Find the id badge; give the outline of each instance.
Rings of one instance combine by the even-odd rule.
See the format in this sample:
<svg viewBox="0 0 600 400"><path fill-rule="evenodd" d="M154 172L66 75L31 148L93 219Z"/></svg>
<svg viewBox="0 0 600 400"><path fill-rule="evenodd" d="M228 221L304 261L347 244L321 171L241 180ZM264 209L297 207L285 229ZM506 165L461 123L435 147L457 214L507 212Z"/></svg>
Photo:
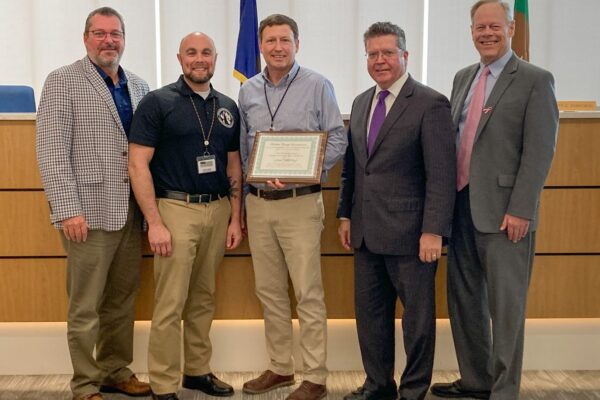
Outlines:
<svg viewBox="0 0 600 400"><path fill-rule="evenodd" d="M198 174L204 174L209 173L216 172L216 159L215 155L204 155L206 156L201 156L197 157L197 160Z"/></svg>

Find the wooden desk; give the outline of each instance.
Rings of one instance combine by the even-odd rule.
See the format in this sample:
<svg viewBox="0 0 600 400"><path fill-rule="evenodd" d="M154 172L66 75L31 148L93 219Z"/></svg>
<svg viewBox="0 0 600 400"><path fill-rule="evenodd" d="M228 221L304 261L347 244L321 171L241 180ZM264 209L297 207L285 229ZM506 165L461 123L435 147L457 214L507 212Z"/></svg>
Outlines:
<svg viewBox="0 0 600 400"><path fill-rule="evenodd" d="M556 156L542 196L540 223L537 239L537 253L528 306L528 318L563 318L600 317L600 182L600 112L562 112ZM49 224L48 207L42 188L35 159L35 116L31 114L0 114L0 241L0 322L41 321L64 321L66 317L65 260L58 232ZM329 318L353 318L353 257L338 244L335 215L341 167L339 163L331 173L323 195L327 215L322 240L322 268L328 314ZM243 319L262 318L261 306L254 294L254 280L249 249L246 241L240 248L227 254L218 274L216 319ZM153 285L151 256L147 250L141 266L142 282L137 304L137 319L151 319ZM441 260L437 278L437 302L438 318L446 317L445 257Z"/></svg>

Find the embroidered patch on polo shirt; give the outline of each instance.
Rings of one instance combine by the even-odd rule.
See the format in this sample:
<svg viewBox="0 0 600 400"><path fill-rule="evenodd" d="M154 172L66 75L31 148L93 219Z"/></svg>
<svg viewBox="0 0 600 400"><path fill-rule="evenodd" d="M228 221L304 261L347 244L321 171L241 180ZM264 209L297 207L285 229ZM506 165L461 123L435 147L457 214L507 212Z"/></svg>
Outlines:
<svg viewBox="0 0 600 400"><path fill-rule="evenodd" d="M217 117L220 123L224 126L228 128L229 128L233 127L234 121L233 115L231 113L228 109L224 108L220 108L217 112Z"/></svg>

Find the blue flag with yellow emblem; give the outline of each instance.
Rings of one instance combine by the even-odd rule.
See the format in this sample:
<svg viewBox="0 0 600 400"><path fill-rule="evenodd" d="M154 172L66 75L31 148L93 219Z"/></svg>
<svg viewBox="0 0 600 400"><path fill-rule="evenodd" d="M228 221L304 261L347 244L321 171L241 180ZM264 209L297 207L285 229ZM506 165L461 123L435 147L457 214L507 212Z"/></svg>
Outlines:
<svg viewBox="0 0 600 400"><path fill-rule="evenodd" d="M240 0L240 23L236 55L234 67L233 76L243 83L248 79L257 74L260 70L260 56L258 42L258 24L256 0Z"/></svg>

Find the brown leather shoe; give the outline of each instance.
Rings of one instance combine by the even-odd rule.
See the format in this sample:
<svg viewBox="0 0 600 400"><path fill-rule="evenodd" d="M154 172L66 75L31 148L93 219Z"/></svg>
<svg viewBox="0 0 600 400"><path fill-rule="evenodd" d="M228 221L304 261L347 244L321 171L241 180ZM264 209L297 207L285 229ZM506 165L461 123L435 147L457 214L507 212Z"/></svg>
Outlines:
<svg viewBox="0 0 600 400"><path fill-rule="evenodd" d="M76 400L102 400L103 398L103 396L99 393L93 393L91 394L86 395L79 397L77 397Z"/></svg>
<svg viewBox="0 0 600 400"><path fill-rule="evenodd" d="M299 387L286 398L286 400L318 400L324 398L327 394L326 385L317 384L304 380Z"/></svg>
<svg viewBox="0 0 600 400"><path fill-rule="evenodd" d="M295 384L294 375L279 375L270 370L265 370L259 377L244 383L242 391L248 394L261 394L280 387L289 386Z"/></svg>
<svg viewBox="0 0 600 400"><path fill-rule="evenodd" d="M143 397L151 395L151 391L149 383L139 381L135 375L132 375L128 380L112 385L103 385L100 387L100 391L106 393L118 393L133 397Z"/></svg>

